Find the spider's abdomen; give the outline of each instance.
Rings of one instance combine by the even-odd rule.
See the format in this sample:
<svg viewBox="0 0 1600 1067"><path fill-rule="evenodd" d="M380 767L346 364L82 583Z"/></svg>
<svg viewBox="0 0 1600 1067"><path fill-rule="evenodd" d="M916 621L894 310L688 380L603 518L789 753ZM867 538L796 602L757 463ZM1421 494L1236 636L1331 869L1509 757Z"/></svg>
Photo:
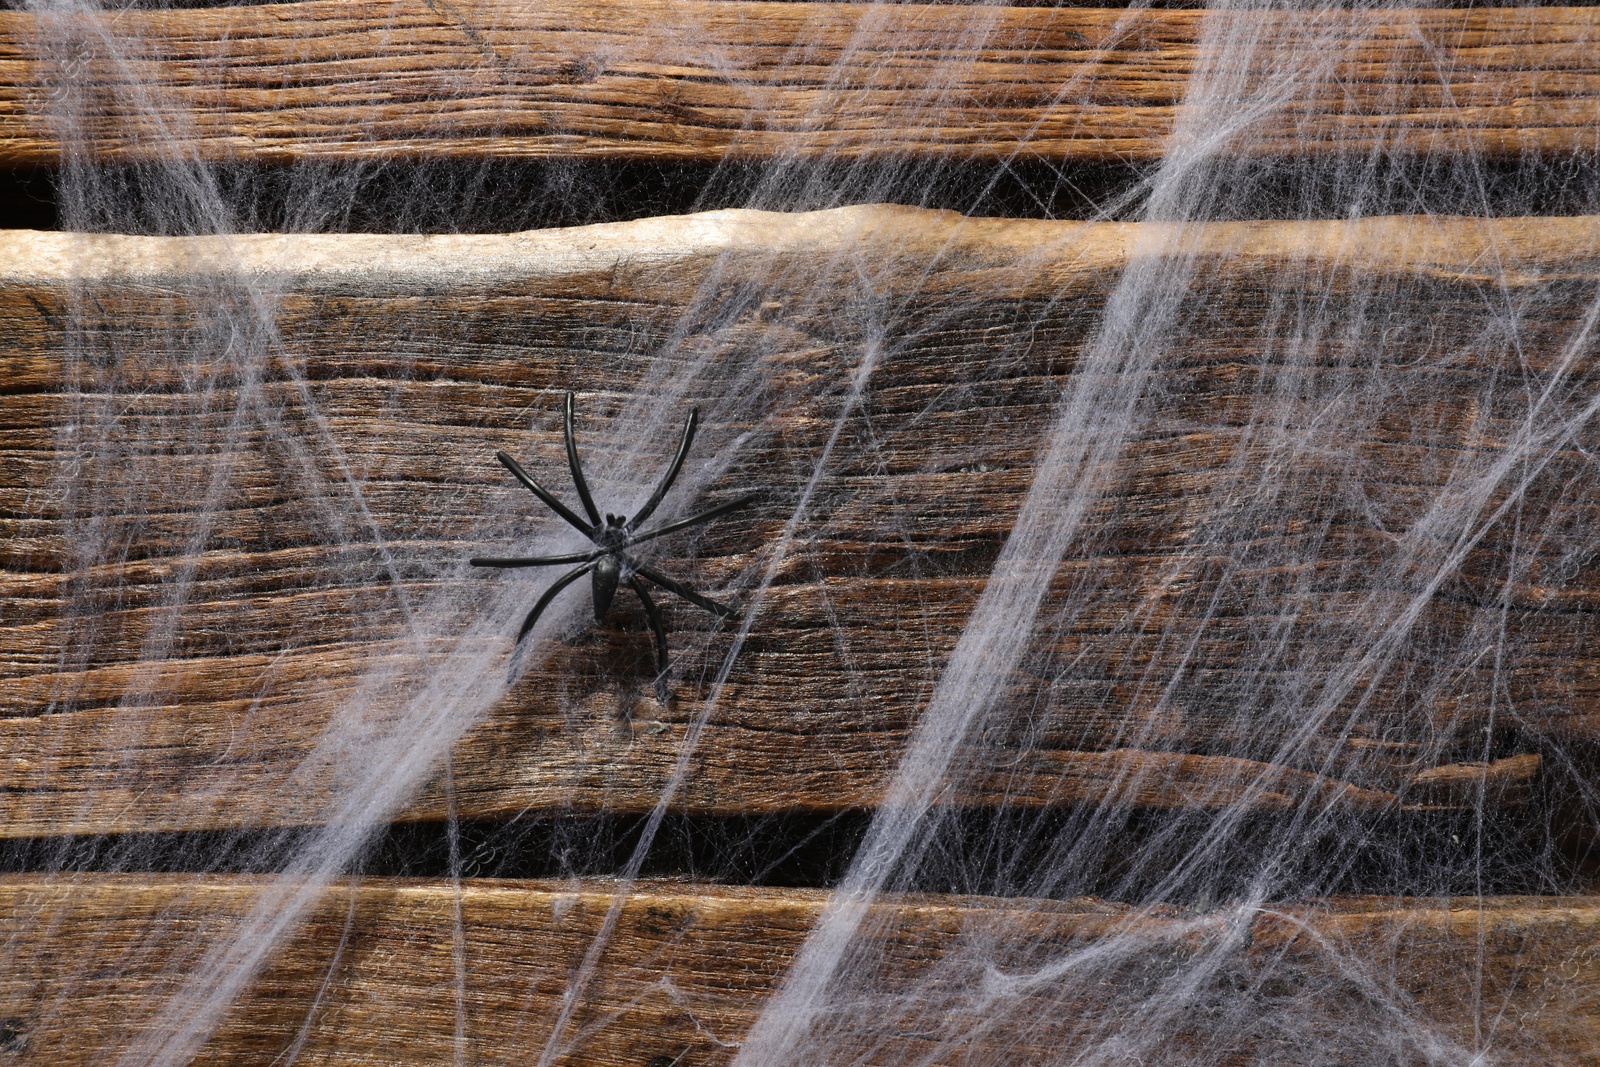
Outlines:
<svg viewBox="0 0 1600 1067"><path fill-rule="evenodd" d="M597 623L603 621L610 607L617 589L621 572L621 564L617 556L608 554L604 556L596 563L592 572L592 582L594 617Z"/></svg>

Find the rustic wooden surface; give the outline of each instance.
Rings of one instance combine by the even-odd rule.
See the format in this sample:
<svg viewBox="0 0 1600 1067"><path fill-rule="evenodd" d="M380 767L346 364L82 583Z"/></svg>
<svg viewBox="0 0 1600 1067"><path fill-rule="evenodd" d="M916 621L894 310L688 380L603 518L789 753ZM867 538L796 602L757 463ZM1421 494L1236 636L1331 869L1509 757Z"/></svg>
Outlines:
<svg viewBox="0 0 1600 1067"><path fill-rule="evenodd" d="M450 156L701 160L847 157L893 154L954 158L1149 160L1167 152L1204 32L1223 37L1245 24L1226 63L1247 57L1249 92L1269 83L1275 106L1249 125L1250 153L1480 151L1493 155L1592 150L1600 105L1600 13L1591 7L1331 12L1219 12L920 4L746 3L729 0L563 0L535 5L496 0L451 5L413 0L326 0L185 10L118 10L99 25L81 18L0 10L0 164L51 163L64 144L95 157L134 161L176 152L221 161ZM1215 137L1216 122L1180 136Z"/></svg>
<svg viewBox="0 0 1600 1067"><path fill-rule="evenodd" d="M1104 1039L1103 1026L1129 1018L1167 975L1207 953L1229 1003L1254 1005L1227 1034L1238 1062L1327 1063L1327 1055L1399 1034L1509 1065L1591 1064L1600 1046L1600 905L1594 898L1352 899L1278 907L1252 915L1172 909L1138 914L1108 902L917 897L885 899L862 927L882 957L873 992L888 999L833 1014L835 1052L898 1063L946 1033L963 1035L931 1062L1039 1063ZM613 898L605 884L468 882L458 896L449 884L368 882L334 887L231 1012L196 1063L267 1064L299 1042L298 1064L456 1063L456 914L465 964L461 1022L468 1063L526 1064L542 1050L570 979ZM225 937L249 907L259 879L88 875L67 881L10 875L0 883L0 1017L15 1036L0 1053L7 1064L104 1065L158 1009L195 953ZM593 979L579 997L556 1064L638 1067L658 1055L692 1067L727 1063L825 904L823 892L640 883L629 896ZM958 988L947 966L936 985L911 998L904 992L964 946L1005 971L1026 972L1121 932L1125 962L1081 982L1082 966L1015 998L993 994L984 1008L938 1000ZM1219 1023L1201 1009L1191 1028L1199 1041ZM1330 1021L1359 1026L1359 1033L1317 1029ZM1188 988L1198 1004L1211 1004L1203 990Z"/></svg>
<svg viewBox="0 0 1600 1067"><path fill-rule="evenodd" d="M511 633L542 583L465 569L464 557L513 545L552 519L490 457L508 447L562 493L560 391L580 389L580 436L603 500L652 484L687 404L702 403L706 425L677 508L762 485L772 497L691 540L665 543L662 566L723 597L748 594L782 543L785 555L674 800L679 810L723 813L872 806L960 631L1029 483L1040 431L1112 284L1150 227L987 220L880 206L796 216L738 212L495 237L258 237L236 241L0 234L0 835L319 822L331 782L303 764L341 708L359 708L379 730L409 693L448 678L499 675ZM1051 596L1089 579L1108 583L1092 610L1050 631L1011 684L1022 716L969 741L959 759L956 801L1291 807L1318 796L1369 809L1515 802L1539 769L1538 743L1600 736L1599 573L1589 546L1600 503L1581 490L1588 436L1551 455L1517 514L1545 533L1508 575L1508 545L1491 532L1429 605L1399 672L1281 761L1280 740L1302 724L1302 704L1238 700L1236 685L1264 683L1252 651L1287 612L1302 619L1284 640L1328 650L1359 639L1392 590L1376 577L1389 535L1432 500L1440 463L1508 439L1519 413L1483 399L1487 377L1547 367L1600 276L1600 219L1219 224L1199 229L1192 298L1152 406ZM454 794L463 816L559 809L648 811L666 784L732 634L673 604L674 701L654 703L647 624L629 596L606 627L576 626L456 747ZM1369 367L1330 339L1309 362L1327 396L1366 395L1370 372L1387 381L1392 406L1344 410L1341 434L1303 455L1238 574L1205 541L1238 473L1289 461L1243 431L1280 397L1256 340L1261 324L1309 291L1364 301L1378 282L1385 315L1415 326ZM792 542L780 537L830 433L870 332L891 350L843 430ZM270 356L258 370L224 353L253 343L215 310L251 296L276 308ZM668 380L684 388L647 440L608 435L630 397ZM1484 625L1507 663L1458 661ZM1296 524L1314 511L1335 528L1309 557ZM430 787L404 816L441 818L446 794ZM406 637L417 604L436 609L436 636ZM1363 499L1343 505L1334 490L1351 470L1362 470ZM1210 606L1224 573L1235 609L1224 619ZM1516 308L1519 350L1502 343L1505 308ZM1444 671L1444 692L1416 691L1430 670Z"/></svg>

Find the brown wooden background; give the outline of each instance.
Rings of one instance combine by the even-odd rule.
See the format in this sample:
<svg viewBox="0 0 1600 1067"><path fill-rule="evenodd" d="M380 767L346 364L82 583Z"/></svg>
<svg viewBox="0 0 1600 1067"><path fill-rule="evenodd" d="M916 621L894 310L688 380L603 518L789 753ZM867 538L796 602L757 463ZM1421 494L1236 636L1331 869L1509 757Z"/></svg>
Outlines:
<svg viewBox="0 0 1600 1067"><path fill-rule="evenodd" d="M1030 484L1033 442L1117 275L1151 234L1135 224L962 218L951 213L870 205L804 215L728 212L516 235L246 237L238 240L0 233L0 835L15 838L300 826L324 820L337 783L295 774L329 718L375 671L422 678L449 650L410 645L383 561L297 517L271 439L245 437L214 545L189 555L184 501L202 498L228 427L180 388L192 375L215 376L222 396L281 404L293 430L303 381L344 459L369 476L371 521L400 552L403 588L420 599L438 591L427 562L481 550L482 523L513 491L488 455L513 437L522 456L555 457L554 422L527 422L578 380L586 438L600 442L628 393L677 362L708 413L704 449L753 428L717 407L719 365L751 367L766 385L756 443L701 491L779 484L818 455L852 365L877 302L894 299L917 330L872 395L873 425L839 447L875 461L830 469L674 806L685 816L872 808ZM94 23L0 11L0 163L130 162L172 150L239 167L322 159L821 160L864 157L1130 162L1167 152L1208 16L1258 30L1256 59L1361 25L1360 46L1328 49L1341 91L1298 98L1251 151L1455 153L1583 159L1600 129L1600 8L1441 9L1303 17L1245 12L717 2L583 3L556 6L312 3L121 13L111 43ZM1520 805L1548 771L1541 753L1580 750L1600 733L1600 667L1588 573L1514 588L1517 719L1501 754L1481 759L1487 695L1468 678L1450 702L1417 716L1403 692L1380 692L1365 721L1388 745L1301 767L1230 747L1230 720L1197 688L1184 718L1125 743L1151 709L1133 677L1170 654L1144 632L1061 634L1104 682L1081 690L1023 672L1014 697L1047 707L1044 745L992 738L962 753L964 804L1104 802L1113 790L1145 808L1294 807L1313 797L1380 814ZM1528 359L1549 359L1600 275L1600 218L1209 223L1198 237L1197 317L1152 432L1132 444L1098 521L1128 600L1159 600L1162 626L1205 599L1214 575L1170 572L1195 554L1196 511L1252 446L1242 435L1174 431L1246 417L1264 368L1245 340L1270 307L1313 284L1336 300L1379 278L1396 311L1465 338L1491 328L1475 298L1491 250L1528 293L1558 293L1523 310ZM475 1062L523 1062L611 897L604 883L366 881L338 886L230 1014L206 1062L388 1063L448 1062L464 1022ZM641 620L569 638L455 747L451 796L435 782L399 819L649 811L673 768L693 703L730 636L675 612L676 705L652 700ZM1485 988L1515 1021L1493 1046L1502 1063L1600 1062L1592 897L1308 901L1257 920L1241 966L1287 967L1307 989L1326 981L1316 936L1381 945L1420 1015L1467 1042ZM104 1063L161 1002L182 947L159 936L168 923L224 934L252 900L252 876L78 875L1 877L0 1062ZM630 892L565 1063L724 1062L821 910L818 890L644 882ZM1092 939L1126 917L1122 905L921 897L883 901L885 948L911 982L964 923L1012 924L1018 938ZM1513 356L1487 349L1453 364L1430 419L1351 443L1352 454L1394 473L1379 504L1405 515L1432 485L1426 450L1469 447L1469 398ZM281 345L260 382L183 361L237 274L272 279ZM764 566L787 514L782 499L723 521L667 569L731 594ZM98 467L59 432L88 405L120 409L131 436L186 419L185 448ZM1502 578L1492 538L1462 567L1461 595L1430 608L1430 633L1466 634L1500 608L1472 591ZM1382 592L1358 584L1373 531L1356 524L1329 548L1328 615L1357 614ZM1593 506L1561 495L1584 455L1561 453L1529 494L1530 517L1585 523ZM150 657L174 575L193 572L192 623ZM67 129L40 118L62 82L92 87L82 120ZM463 1016L449 993L455 928L472 963ZM82 556L84 513L102 515L115 558ZM129 512L156 487L174 502L169 515ZM979 1054L1035 1061L1051 1048L986 1047ZM1158 940L1192 915L1140 917ZM1250 669L1219 648L1211 679ZM943 315L981 292L985 317ZM1332 342L1318 373L1349 372ZM1080 1013L1115 1011L1117 989Z"/></svg>

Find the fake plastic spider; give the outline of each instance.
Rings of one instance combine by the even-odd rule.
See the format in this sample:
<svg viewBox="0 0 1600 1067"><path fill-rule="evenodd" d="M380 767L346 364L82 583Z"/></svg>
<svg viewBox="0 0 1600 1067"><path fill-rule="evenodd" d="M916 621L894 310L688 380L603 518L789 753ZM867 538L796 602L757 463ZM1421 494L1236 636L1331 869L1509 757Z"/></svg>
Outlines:
<svg viewBox="0 0 1600 1067"><path fill-rule="evenodd" d="M552 556L528 557L473 557L468 562L477 567L520 568L579 563L544 592L526 617L516 637L519 645L555 597L584 574L592 574L594 620L602 623L622 582L638 595L654 631L657 657L656 696L662 703L666 703L667 633L658 607L640 578L664 589L723 619L737 617L737 610L709 598L627 554L633 546L707 522L750 504L761 495L755 491L694 515L640 534L637 529L657 508L677 477L694 439L698 421L698 408L692 408L674 459L652 495L631 519L611 514L600 517L582 471L573 433L575 394L567 392L565 402L564 434L568 463L578 495L589 521L585 521L540 485L505 451L496 451L496 458L522 483L561 518L590 538L596 547L590 551Z"/></svg>

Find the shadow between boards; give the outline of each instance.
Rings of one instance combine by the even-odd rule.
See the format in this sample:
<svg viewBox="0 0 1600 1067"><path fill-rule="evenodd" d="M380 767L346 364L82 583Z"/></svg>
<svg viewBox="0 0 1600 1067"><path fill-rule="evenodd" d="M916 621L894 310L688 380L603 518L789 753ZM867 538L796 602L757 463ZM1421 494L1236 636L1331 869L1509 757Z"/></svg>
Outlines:
<svg viewBox="0 0 1600 1067"><path fill-rule="evenodd" d="M730 208L801 211L856 204L891 203L950 210L972 216L1081 220L1139 220L1175 210L1188 220L1347 218L1403 213L1486 216L1600 214L1600 167L1595 156L1489 161L1464 157L1346 158L1319 156L1302 159L1220 160L1207 166L1204 182L1175 177L1158 165L1053 162L1029 158L982 162L877 159L832 163L745 163L695 164L547 161L324 163L188 167L172 164L0 170L0 228L182 235L212 232L492 233L629 220ZM1169 208L1176 180L1183 195Z"/></svg>

